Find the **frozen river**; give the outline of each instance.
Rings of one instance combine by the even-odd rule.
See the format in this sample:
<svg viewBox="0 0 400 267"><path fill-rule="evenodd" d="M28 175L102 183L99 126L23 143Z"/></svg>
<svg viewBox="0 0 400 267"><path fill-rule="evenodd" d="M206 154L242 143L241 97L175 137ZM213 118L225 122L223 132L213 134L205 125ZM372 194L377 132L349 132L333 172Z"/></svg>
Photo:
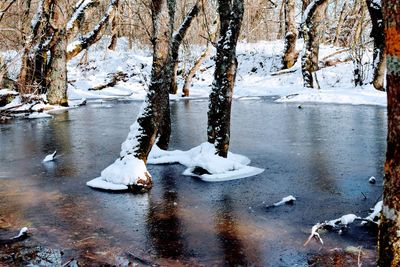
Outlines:
<svg viewBox="0 0 400 267"><path fill-rule="evenodd" d="M105 263L125 265L129 260L144 265L179 266L184 265L203 266L306 266L310 255L336 248L359 247L374 253L376 240L374 233L356 223L344 234L323 233L324 247L314 242L303 248L312 225L320 221L334 219L351 212L364 217L382 192L382 175L386 144L386 109L381 107L320 104L303 104L299 109L297 104L276 104L269 98L234 100L232 119L231 151L248 156L252 161L251 165L266 169L263 173L253 177L222 183L208 183L181 175L185 168L180 165L148 166L155 183L150 193L141 195L108 193L91 189L85 185L87 181L98 176L102 170L115 160L141 105L137 102L91 102L86 106L56 115L53 119L19 120L0 125L0 236L16 231L23 226L31 227L32 235L26 242L62 249L65 262L72 257L83 263ZM206 141L207 99L171 102L173 130L171 138L171 149L187 150ZM269 209L264 208L288 195L297 197L295 204ZM42 165L41 160L56 149L61 156L55 161ZM378 177L374 186L367 182L370 176Z"/></svg>

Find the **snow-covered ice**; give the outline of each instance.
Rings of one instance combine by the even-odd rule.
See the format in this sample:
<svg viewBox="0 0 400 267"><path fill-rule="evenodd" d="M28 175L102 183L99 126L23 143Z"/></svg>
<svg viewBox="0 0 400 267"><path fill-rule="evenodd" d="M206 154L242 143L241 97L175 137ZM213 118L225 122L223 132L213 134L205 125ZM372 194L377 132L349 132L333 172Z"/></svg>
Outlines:
<svg viewBox="0 0 400 267"><path fill-rule="evenodd" d="M229 152L227 158L225 158L215 155L215 148L213 144L206 142L198 146L187 151L176 150L172 151L168 151L162 150L155 145L149 155L148 164L157 164L180 163L188 168L182 174L189 176L199 177L201 180L209 182L217 182L226 181L244 178L256 175L261 173L265 170L247 165L251 163L247 157ZM195 171L200 169L202 171Z"/></svg>
<svg viewBox="0 0 400 267"><path fill-rule="evenodd" d="M292 203L297 200L296 199L294 196L290 195L288 196L283 198L278 202L277 202L272 205L276 207L279 206L286 204Z"/></svg>

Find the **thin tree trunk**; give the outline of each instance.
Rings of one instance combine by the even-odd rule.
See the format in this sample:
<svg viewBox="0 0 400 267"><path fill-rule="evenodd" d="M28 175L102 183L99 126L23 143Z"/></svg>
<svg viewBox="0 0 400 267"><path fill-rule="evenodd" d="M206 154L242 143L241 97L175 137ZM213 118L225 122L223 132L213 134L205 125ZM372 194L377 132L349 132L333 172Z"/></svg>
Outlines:
<svg viewBox="0 0 400 267"><path fill-rule="evenodd" d="M218 0L218 11L220 19L220 35L217 46L217 51L215 63L214 81L212 87L209 99L208 124L207 133L209 142L214 144L218 155L222 157L226 157L229 149L230 137L230 125L232 97L238 62L236 56L236 47L244 12L243 0Z"/></svg>
<svg viewBox="0 0 400 267"><path fill-rule="evenodd" d="M111 39L110 43L108 47L108 49L113 50L115 50L117 45L118 35L119 31L118 26L118 14L116 14L111 21ZM118 8L118 4L115 9L119 12Z"/></svg>
<svg viewBox="0 0 400 267"><path fill-rule="evenodd" d="M341 34L344 21L346 9L347 9L347 0L345 0L342 6L342 7L336 27L335 36L333 44L335 46L339 46L339 43Z"/></svg>
<svg viewBox="0 0 400 267"><path fill-rule="evenodd" d="M215 22L211 33L209 33L209 38L212 40L209 40L207 45L205 49L201 54L195 61L194 65L193 66L189 71L185 78L184 84L182 90L183 95L184 97L188 97L190 93L190 87L194 76L204 61L208 56L211 52L213 47L212 43L215 42L217 32L218 28L218 24L219 23Z"/></svg>
<svg viewBox="0 0 400 267"><path fill-rule="evenodd" d="M173 66L172 70L170 86L170 93L172 94L176 94L177 92L177 83L176 79L178 66L179 62L178 60L179 54L179 49L182 42L193 20L197 15L199 11L199 8L197 2L187 14L184 20L180 26L178 30L178 31L173 34L172 49L172 58L171 58Z"/></svg>
<svg viewBox="0 0 400 267"><path fill-rule="evenodd" d="M383 206L379 228L378 241L378 266L400 266L400 169L400 69L400 13L398 0L386 0L382 2L387 60L387 78L388 118L388 129L386 158L384 170L385 170L383 198Z"/></svg>
<svg viewBox="0 0 400 267"><path fill-rule="evenodd" d="M373 61L373 79L372 83L377 90L384 91L384 78L385 72L386 56L384 51L385 47L385 43L384 30L382 10L381 6L375 1L371 0L366 0L366 2L372 23L372 27L370 35L374 40Z"/></svg>
<svg viewBox="0 0 400 267"><path fill-rule="evenodd" d="M319 25L321 20L324 13L324 5L327 4L327 0L315 0L311 2L309 7L307 7L306 12L303 17L303 22L301 23L301 27L304 40L304 45L302 55L302 69L303 81L304 87L314 88L313 72L317 71L318 65L318 57L320 38L319 29Z"/></svg>
<svg viewBox="0 0 400 267"><path fill-rule="evenodd" d="M284 38L285 30L286 30L285 27L286 26L285 21L285 12L286 6L285 8L286 3L286 0L282 0L282 2L279 11L279 29L277 37L277 39L282 39Z"/></svg>
<svg viewBox="0 0 400 267"><path fill-rule="evenodd" d="M285 19L286 26L285 43L283 55L282 60L282 69L287 69L292 67L295 63L299 54L296 51L297 29L295 19L295 0L286 0L285 7L285 13L286 21Z"/></svg>

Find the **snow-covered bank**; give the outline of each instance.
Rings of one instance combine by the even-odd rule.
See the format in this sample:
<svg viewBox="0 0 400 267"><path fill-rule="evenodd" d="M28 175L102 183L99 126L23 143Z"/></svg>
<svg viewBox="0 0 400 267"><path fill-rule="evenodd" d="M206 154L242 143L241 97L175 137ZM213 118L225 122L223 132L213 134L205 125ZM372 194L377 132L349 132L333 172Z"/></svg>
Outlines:
<svg viewBox="0 0 400 267"><path fill-rule="evenodd" d="M353 84L353 63L349 61L329 67L321 68L317 73L321 90L304 88L299 61L292 67L293 72L279 75L270 75L278 70L280 63L280 54L283 48L283 44L280 40L270 42L248 43L239 43L237 50L239 66L234 92L234 97L279 96L278 102L301 102L330 103L386 106L386 93L375 90L370 84L355 88ZM70 81L68 91L69 99L124 98L138 100L143 100L145 96L151 68L151 51L142 48L126 49L126 41L121 37L117 51L110 51L105 48L107 42L104 40L90 49L88 63L79 65L80 55L69 62L68 68ZM201 98L208 97L213 78L214 62L211 55L204 63L194 78L190 93L191 98ZM117 72L127 73L127 78L123 81L118 82L116 86L97 91L93 91L89 89L108 82L111 76ZM320 59L324 58L342 49L335 47L322 45L320 49ZM202 48L193 46L190 58L184 58L192 62L201 52ZM367 52L365 67L367 76L365 82L369 82L372 71L370 65L367 61L369 54ZM330 58L345 58L349 56L349 52L344 52ZM183 82L182 77L178 75L178 88L182 88ZM297 46L299 51L302 47L302 43L300 39ZM177 96L171 96L176 100L181 99L179 91ZM190 67L192 63L180 67Z"/></svg>

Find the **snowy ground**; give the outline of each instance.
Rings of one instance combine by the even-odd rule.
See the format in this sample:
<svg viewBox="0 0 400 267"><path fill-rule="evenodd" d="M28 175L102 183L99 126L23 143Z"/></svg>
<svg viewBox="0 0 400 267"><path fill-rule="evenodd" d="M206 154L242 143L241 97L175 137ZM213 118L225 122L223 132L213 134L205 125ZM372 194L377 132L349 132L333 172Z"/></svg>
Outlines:
<svg viewBox="0 0 400 267"><path fill-rule="evenodd" d="M234 97L280 96L279 102L310 102L375 105L386 106L386 93L375 90L369 83L362 87L354 88L352 79L353 65L351 61L331 67L323 68L317 72L321 90L304 89L299 62L291 69L296 72L271 76L277 69L280 63L280 56L283 46L281 41L274 42L240 43L237 50L239 65L234 93ZM120 39L117 51L110 51L106 49L106 41L101 42L89 51L89 63L84 65L80 64L81 54L69 63L69 99L74 100L84 98L88 99L109 98L125 98L137 100L144 99L151 69L151 51L141 48L128 50L124 39ZM208 97L213 77L214 67L213 54L203 64L200 70L195 76L190 92L191 98L199 98ZM120 71L128 73L128 80L119 82L115 87L104 89L100 91L91 91L87 89L109 82L111 74ZM189 68L194 60L201 52L201 47L193 47L189 55L184 55L191 63L180 67ZM330 46L321 46L320 53L320 59L337 51L344 49ZM365 59L366 81L370 81L371 69L369 62L370 53L366 53ZM349 52L344 52L334 57L344 58L349 56ZM178 76L179 89L182 89L183 79ZM180 92L175 96L171 96L172 99L180 99ZM299 50L303 47L300 40L297 46Z"/></svg>

